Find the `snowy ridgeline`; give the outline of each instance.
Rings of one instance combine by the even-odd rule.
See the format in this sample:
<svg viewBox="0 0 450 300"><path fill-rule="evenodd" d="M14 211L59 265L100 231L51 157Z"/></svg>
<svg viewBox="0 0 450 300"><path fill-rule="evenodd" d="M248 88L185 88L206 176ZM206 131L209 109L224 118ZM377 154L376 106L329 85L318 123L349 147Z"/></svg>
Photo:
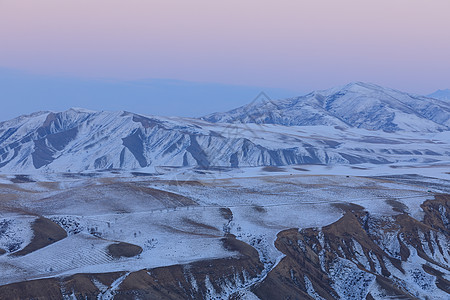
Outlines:
<svg viewBox="0 0 450 300"><path fill-rule="evenodd" d="M343 87L316 92L297 98L273 101L259 101L228 112L213 114L200 119L170 117L145 116L127 112L96 112L79 109L72 109L62 112L39 112L0 123L0 170L4 173L57 172L79 172L89 170L138 170L152 172L159 166L196 167L209 168L218 166L231 168L257 166L280 166L300 164L315 164L338 165L368 163L374 165L404 163L416 165L450 161L449 133L450 119L450 103L439 100L412 95L365 83L354 83Z"/></svg>

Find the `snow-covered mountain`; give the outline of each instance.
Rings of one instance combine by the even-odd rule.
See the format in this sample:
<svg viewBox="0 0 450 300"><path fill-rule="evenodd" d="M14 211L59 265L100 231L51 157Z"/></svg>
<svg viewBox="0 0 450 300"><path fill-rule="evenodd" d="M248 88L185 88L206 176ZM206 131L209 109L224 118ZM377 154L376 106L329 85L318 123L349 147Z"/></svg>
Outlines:
<svg viewBox="0 0 450 300"><path fill-rule="evenodd" d="M212 122L247 123L279 124L288 126L297 125L328 125L363 128L371 130L380 130L391 132L403 130L408 131L433 132L450 129L450 103L421 96L417 96L367 83L355 82L342 87L319 91L315 91L304 96L283 100L256 102L227 112L208 115L202 119Z"/></svg>
<svg viewBox="0 0 450 300"><path fill-rule="evenodd" d="M443 90L437 90L437 91L433 93L427 96L433 98L446 101L450 100L450 89L445 89Z"/></svg>
<svg viewBox="0 0 450 300"><path fill-rule="evenodd" d="M25 116L0 124L0 148L1 158L0 167L13 170L52 169L70 171L79 171L87 169L121 168L128 169L142 168L153 165L155 161L165 165L186 165L193 164L196 156L201 164L201 153L197 153L195 134L200 134L197 126L192 122L181 122L167 118L156 117L149 118L126 112L96 112L79 109L72 109L62 112L39 112L31 115ZM185 148L183 155L179 155L179 148Z"/></svg>
<svg viewBox="0 0 450 300"><path fill-rule="evenodd" d="M152 169L157 166L193 167L232 167L307 164L318 164L395 163L399 162L422 163L450 160L448 129L450 122L450 106L438 100L410 95L368 84L356 83L340 89L316 92L294 99L254 103L227 113L215 114L203 119L145 116L128 112L97 112L80 109L72 109L62 112L39 112L0 123L0 169L4 172L30 172L36 170L43 171L76 172L98 169Z"/></svg>
<svg viewBox="0 0 450 300"><path fill-rule="evenodd" d="M75 108L62 112L38 112L0 123L0 299L129 299L130 295L142 299L348 299L449 299L450 226L450 131L448 127L448 107L439 100L409 95L358 82L343 88L319 92L295 99L256 102L211 120L186 118L145 116L129 112L98 112Z"/></svg>

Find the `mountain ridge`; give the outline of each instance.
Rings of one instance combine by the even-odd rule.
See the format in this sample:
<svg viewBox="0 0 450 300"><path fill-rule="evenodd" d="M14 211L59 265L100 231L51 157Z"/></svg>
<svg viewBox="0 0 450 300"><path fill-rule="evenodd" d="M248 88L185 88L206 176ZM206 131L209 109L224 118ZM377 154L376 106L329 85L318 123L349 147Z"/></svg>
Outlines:
<svg viewBox="0 0 450 300"><path fill-rule="evenodd" d="M428 97L429 97L442 100L445 101L450 100L450 89L444 89L442 90L440 89L428 95Z"/></svg>
<svg viewBox="0 0 450 300"><path fill-rule="evenodd" d="M347 164L366 163L385 164L403 161L426 162L445 160L450 154L446 146L445 136L441 135L439 143L431 141L436 134L449 131L450 117L450 105L434 99L414 96L371 84L352 83L342 87L313 92L303 96L275 101L269 100L254 102L226 113L214 114L204 118L195 118L148 116L124 111L93 111L80 108L72 108L63 112L38 112L0 123L0 167L1 171L16 172L39 170L49 172L57 171L72 172L105 169L139 169L166 166L207 168L212 167L274 166L300 164Z"/></svg>
<svg viewBox="0 0 450 300"><path fill-rule="evenodd" d="M448 130L450 125L450 104L439 100L410 94L368 83L354 82L346 85L325 90L314 91L303 96L276 101L272 101L268 104L255 110L251 103L227 112L210 114L201 119L212 122L245 123L266 123L290 126L295 125L327 125L357 127L374 130L395 131L402 130L425 131ZM405 115L413 118L405 121ZM420 127L416 126L418 122L422 123Z"/></svg>

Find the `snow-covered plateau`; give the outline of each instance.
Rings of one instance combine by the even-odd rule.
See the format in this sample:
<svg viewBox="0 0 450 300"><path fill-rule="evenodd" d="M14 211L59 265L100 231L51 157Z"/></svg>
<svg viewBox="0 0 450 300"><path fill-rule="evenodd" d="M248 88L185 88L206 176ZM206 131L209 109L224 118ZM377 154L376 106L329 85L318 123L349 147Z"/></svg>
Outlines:
<svg viewBox="0 0 450 300"><path fill-rule="evenodd" d="M446 283L450 277L449 261L449 207L450 180L444 178L444 168L440 169L442 177L402 175L399 171L390 176L379 174L370 177L367 167L348 168L346 175L332 175L333 168L321 169L316 166L293 166L274 169L252 168L236 171L185 169L158 174L93 172L88 176L63 174L19 176L3 175L1 179L0 248L4 254L0 256L0 294L28 298L19 287L26 282L31 292L51 298L52 293L68 298L96 297L100 299L125 298L131 293L138 299L170 298L167 293L174 293L174 298L259 299L278 299L270 292L275 285L284 297L295 295L300 299L365 299L369 294L375 299L384 299L388 296L425 298L432 293L434 299L447 299L449 293ZM39 289L41 285L54 286L51 291Z"/></svg>

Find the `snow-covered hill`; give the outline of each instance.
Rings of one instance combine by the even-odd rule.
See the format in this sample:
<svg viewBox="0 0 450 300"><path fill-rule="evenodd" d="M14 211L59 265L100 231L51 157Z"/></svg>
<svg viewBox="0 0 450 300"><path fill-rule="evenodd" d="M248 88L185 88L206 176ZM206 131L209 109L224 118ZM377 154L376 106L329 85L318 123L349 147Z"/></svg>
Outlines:
<svg viewBox="0 0 450 300"><path fill-rule="evenodd" d="M278 124L287 126L298 125L330 125L361 128L372 130L381 130L389 132L400 131L409 131L432 132L449 129L450 123L450 103L421 96L417 96L367 83L355 82L342 87L319 91L315 91L304 96L283 100L256 102L227 112L208 115L202 119L213 122Z"/></svg>
<svg viewBox="0 0 450 300"><path fill-rule="evenodd" d="M448 299L450 226L450 196L442 194L450 191L450 181L430 177L406 175L371 177L375 172L358 170L364 176L322 175L311 170L286 167L289 172L263 172L250 177L241 177L237 174L212 181L207 174L199 174L195 180L171 180L164 176L140 177L118 177L112 172L97 172L89 177L63 174L59 179L39 181L41 174L29 176L27 182L17 184L17 177L0 174L1 191L0 214L0 299L130 299L130 295L139 299L425 299ZM405 172L424 172L422 168Z"/></svg>
<svg viewBox="0 0 450 300"><path fill-rule="evenodd" d="M403 162L414 163L426 163L450 160L449 134L448 127L450 123L450 105L435 99L413 96L368 84L356 83L343 88L317 92L294 99L253 103L227 113L215 114L203 119L145 116L128 112L98 112L81 109L72 109L62 112L39 112L0 123L0 170L14 173L38 171L78 172L87 170L112 169L145 169L152 172L154 166L197 167L232 167L307 164L343 164L368 163L377 164Z"/></svg>

